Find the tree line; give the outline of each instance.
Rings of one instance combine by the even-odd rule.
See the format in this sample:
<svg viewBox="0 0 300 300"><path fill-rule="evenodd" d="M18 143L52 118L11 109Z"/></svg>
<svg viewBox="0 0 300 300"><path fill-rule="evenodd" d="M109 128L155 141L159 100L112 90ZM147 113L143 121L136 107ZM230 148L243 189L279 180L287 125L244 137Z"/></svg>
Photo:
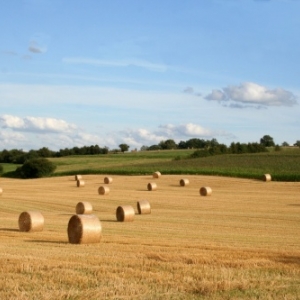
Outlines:
<svg viewBox="0 0 300 300"><path fill-rule="evenodd" d="M197 138L193 138L186 141L181 141L177 144L173 139L169 139L162 141L158 144L147 146L142 146L140 150L142 151L180 149L195 149L194 157L210 155L232 153L232 154L265 152L267 147L278 147L271 136L266 135L261 138L259 142L247 143L232 142L229 146L218 142L217 139L206 140ZM0 151L0 163L7 163L24 164L26 161L38 158L63 157L73 155L96 155L121 152L125 152L129 150L130 146L124 143L119 145L119 149L109 150L108 146L102 148L97 145L78 147L60 149L59 151L53 151L45 147L38 150L31 150L27 152L19 149L6 150ZM297 141L294 146L300 146L300 141ZM289 146L285 141L281 146ZM197 151L201 149L201 153Z"/></svg>

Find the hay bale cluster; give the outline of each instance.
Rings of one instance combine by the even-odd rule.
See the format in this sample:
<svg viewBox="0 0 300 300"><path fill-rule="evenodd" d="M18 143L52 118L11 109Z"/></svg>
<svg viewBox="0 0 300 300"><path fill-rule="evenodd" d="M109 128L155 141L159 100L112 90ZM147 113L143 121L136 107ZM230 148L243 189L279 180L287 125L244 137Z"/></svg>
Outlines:
<svg viewBox="0 0 300 300"><path fill-rule="evenodd" d="M209 187L201 187L199 193L200 191L200 195L203 196L210 196L212 193L212 189Z"/></svg>
<svg viewBox="0 0 300 300"><path fill-rule="evenodd" d="M98 189L98 193L101 195L105 195L109 194L110 190L109 187L105 186L100 186Z"/></svg>
<svg viewBox="0 0 300 300"><path fill-rule="evenodd" d="M135 212L133 207L129 205L126 205L122 206L118 206L116 210L116 215L117 221L122 222L129 222L134 220L134 218Z"/></svg>
<svg viewBox="0 0 300 300"><path fill-rule="evenodd" d="M20 231L25 232L43 231L44 225L44 218L42 214L40 212L36 211L25 211L27 212L22 212L19 216L18 223Z"/></svg>
<svg viewBox="0 0 300 300"><path fill-rule="evenodd" d="M157 188L157 184L154 182L150 182L152 183L148 183L147 186L148 191L155 191Z"/></svg>
<svg viewBox="0 0 300 300"><path fill-rule="evenodd" d="M113 180L113 178L111 177L105 177L104 179L104 183L107 184L111 184Z"/></svg>
<svg viewBox="0 0 300 300"><path fill-rule="evenodd" d="M150 203L146 200L141 200L137 202L137 209L139 214L150 214L151 212L151 208Z"/></svg>
<svg viewBox="0 0 300 300"><path fill-rule="evenodd" d="M160 178L161 177L161 173L158 171L157 171L153 173L153 178Z"/></svg>
<svg viewBox="0 0 300 300"><path fill-rule="evenodd" d="M78 186L76 187L81 187L85 186L85 181L81 180L77 180L76 185Z"/></svg>
<svg viewBox="0 0 300 300"><path fill-rule="evenodd" d="M79 244L98 243L101 241L102 235L102 228L101 223L98 218L94 215L73 215L68 222L68 226L67 230L69 243L74 244Z"/></svg>
<svg viewBox="0 0 300 300"><path fill-rule="evenodd" d="M186 186L189 185L189 180L187 179L181 179L179 183L181 187L182 186Z"/></svg>
<svg viewBox="0 0 300 300"><path fill-rule="evenodd" d="M270 174L264 174L263 177L263 181L268 182L270 182L272 179Z"/></svg>
<svg viewBox="0 0 300 300"><path fill-rule="evenodd" d="M93 210L93 208L91 204L92 203L86 202L80 202L78 203L77 204L75 210L76 210L76 214L91 214Z"/></svg>

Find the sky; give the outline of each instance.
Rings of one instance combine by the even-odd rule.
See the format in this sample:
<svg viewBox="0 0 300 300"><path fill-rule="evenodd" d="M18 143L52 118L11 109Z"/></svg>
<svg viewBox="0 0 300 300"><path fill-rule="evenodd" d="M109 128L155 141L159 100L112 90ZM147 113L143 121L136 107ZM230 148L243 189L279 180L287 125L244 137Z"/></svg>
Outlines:
<svg viewBox="0 0 300 300"><path fill-rule="evenodd" d="M0 0L0 151L7 149L37 150L43 147L56 151L60 149L96 145L116 150L122 142L128 144L131 150L157 144L171 138L177 143L194 138L208 140L215 139L229 146L231 142L259 142L264 135L270 135L276 144L288 143L292 145L300 139L300 67L299 63L300 43L300 0L294 0L133 0L9 0Z"/></svg>

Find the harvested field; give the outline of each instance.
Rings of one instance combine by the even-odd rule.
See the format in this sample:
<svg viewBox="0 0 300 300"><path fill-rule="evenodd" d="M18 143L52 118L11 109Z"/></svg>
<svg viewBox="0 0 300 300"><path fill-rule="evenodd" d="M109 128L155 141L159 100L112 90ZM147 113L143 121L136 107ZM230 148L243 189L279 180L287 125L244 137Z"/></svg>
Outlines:
<svg viewBox="0 0 300 300"><path fill-rule="evenodd" d="M79 190L74 184L74 176L24 180L1 178L1 186L5 192L1 197L0 208L0 261L1 265L0 280L0 299L7 299L285 299L300 299L300 182L267 182L236 178L189 175L190 184L183 189L177 184L183 175L164 175L159 180L159 189L151 194L146 187L153 174L148 176L114 176L114 182L107 197L100 197L97 190L103 181L103 175L85 175L85 187ZM100 243L76 245L68 243L67 227L70 218L74 213L74 207L81 201L90 202L102 225L102 238ZM136 212L134 222L122 223L116 221L115 209L120 205L136 206L137 201L147 199L151 204L151 214L140 215ZM19 212L39 210L45 218L44 230L40 232L20 232L18 228ZM214 191L210 197L200 197L199 192L200 186L209 186Z"/></svg>

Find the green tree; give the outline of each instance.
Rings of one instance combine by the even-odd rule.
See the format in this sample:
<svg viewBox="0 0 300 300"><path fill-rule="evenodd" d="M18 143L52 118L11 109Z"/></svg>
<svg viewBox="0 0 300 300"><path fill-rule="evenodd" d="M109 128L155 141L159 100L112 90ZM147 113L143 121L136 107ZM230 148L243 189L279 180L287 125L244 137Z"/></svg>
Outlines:
<svg viewBox="0 0 300 300"><path fill-rule="evenodd" d="M300 147L300 140L297 140L295 144L293 145L296 146Z"/></svg>
<svg viewBox="0 0 300 300"><path fill-rule="evenodd" d="M269 135L265 135L260 139L260 143L266 147L274 147L275 145L273 138Z"/></svg>
<svg viewBox="0 0 300 300"><path fill-rule="evenodd" d="M169 139L165 141L161 141L159 144L160 148L163 149L176 149L177 147L177 146L176 142L172 139Z"/></svg>
<svg viewBox="0 0 300 300"><path fill-rule="evenodd" d="M121 152L123 152L123 154L126 150L127 152L130 146L124 143L119 145Z"/></svg>
<svg viewBox="0 0 300 300"><path fill-rule="evenodd" d="M37 158L35 159L27 160L21 167L17 168L16 173L18 177L25 178L39 178L49 176L53 173L56 168L56 166L51 162L45 158Z"/></svg>
<svg viewBox="0 0 300 300"><path fill-rule="evenodd" d="M149 151L154 150L160 150L161 149L159 145L151 145L148 149Z"/></svg>

